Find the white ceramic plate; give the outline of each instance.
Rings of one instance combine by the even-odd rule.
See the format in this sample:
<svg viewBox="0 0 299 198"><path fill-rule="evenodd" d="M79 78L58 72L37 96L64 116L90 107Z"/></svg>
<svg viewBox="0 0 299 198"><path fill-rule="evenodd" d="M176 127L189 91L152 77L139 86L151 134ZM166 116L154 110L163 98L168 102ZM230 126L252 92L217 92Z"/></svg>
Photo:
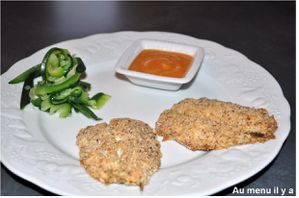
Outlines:
<svg viewBox="0 0 299 198"><path fill-rule="evenodd" d="M162 151L163 155L161 169L153 175L149 183L142 192L136 187L130 187L116 184L105 186L89 177L79 163L78 158L78 150L75 144L75 138L79 129L97 123L79 114L73 113L72 117L65 119L59 119L57 115L51 116L38 110L31 105L27 106L24 111L19 111L19 103L21 95L22 84L14 85L9 85L8 81L31 66L40 62L44 54L51 46L39 51L31 56L16 63L1 77L1 119L2 161L6 167L18 175L52 192L63 195L205 195L212 194L244 180L258 172L271 162L278 153L289 132L290 126L290 109L279 85L273 77L261 67L237 52L210 41L198 39L178 34L157 32L120 32L109 34L99 34L80 39L63 42L52 46L66 48L81 57L87 65L87 81L92 83L91 95L99 91L109 93L113 97L104 108L95 112L107 122L112 118L121 117L129 117L145 121L153 127L160 113L165 109L169 108L175 103L187 97L199 98L204 97L214 98L250 106L266 108L277 119L279 127L275 134L277 138L261 144L238 146L223 150L207 152L193 152L172 141L162 143ZM178 91L166 91L137 86L132 84L124 78L115 74L113 69L117 60L126 48L136 39L156 39L202 46L206 52L202 67L194 81Z"/></svg>

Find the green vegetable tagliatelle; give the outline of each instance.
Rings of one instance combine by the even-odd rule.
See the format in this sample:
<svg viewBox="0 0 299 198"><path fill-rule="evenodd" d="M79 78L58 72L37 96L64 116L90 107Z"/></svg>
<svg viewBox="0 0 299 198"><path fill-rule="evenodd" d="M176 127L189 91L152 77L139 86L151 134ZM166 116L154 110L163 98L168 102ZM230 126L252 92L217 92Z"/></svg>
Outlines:
<svg viewBox="0 0 299 198"><path fill-rule="evenodd" d="M55 48L51 48L44 57L41 63L30 68L9 82L9 84L15 84L24 82L20 105L20 109L24 109L25 106L31 102L35 106L39 108L40 110L48 112L51 114L59 112L59 117L64 118L70 116L73 108L77 112L81 113L87 117L96 120L102 120L89 108L99 109L109 100L111 96L101 92L90 98L88 92L92 86L89 83L81 81L80 79L86 68L81 58L72 56L67 49ZM42 80L38 82L34 86L34 79L41 76Z"/></svg>

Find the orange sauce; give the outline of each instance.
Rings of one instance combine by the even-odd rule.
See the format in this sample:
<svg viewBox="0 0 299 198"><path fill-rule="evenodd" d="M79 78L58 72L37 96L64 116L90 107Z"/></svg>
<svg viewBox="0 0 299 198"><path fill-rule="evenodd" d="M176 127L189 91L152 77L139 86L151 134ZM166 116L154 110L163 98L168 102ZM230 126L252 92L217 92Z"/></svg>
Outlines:
<svg viewBox="0 0 299 198"><path fill-rule="evenodd" d="M181 78L185 76L193 60L193 57L189 55L181 53L167 51L147 49L140 52L136 58L135 58L131 64L128 69L131 70L155 75L171 77Z"/></svg>

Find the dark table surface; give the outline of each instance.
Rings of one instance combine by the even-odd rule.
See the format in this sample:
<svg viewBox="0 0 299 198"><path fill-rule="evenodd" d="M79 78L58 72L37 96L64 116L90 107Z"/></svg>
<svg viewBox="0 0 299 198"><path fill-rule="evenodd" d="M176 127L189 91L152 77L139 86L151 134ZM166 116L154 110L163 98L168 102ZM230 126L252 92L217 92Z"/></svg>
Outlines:
<svg viewBox="0 0 299 198"><path fill-rule="evenodd" d="M238 185L239 188L270 188L274 186L295 189L295 62L295 2L1 2L1 32L2 36L1 43L1 74L5 72L17 61L30 55L40 49L52 44L62 41L86 36L94 34L129 30L134 31L163 31L180 33L217 42L242 53L265 68L274 76L281 86L285 95L291 106L291 129L290 134L281 151L274 161L256 175ZM17 176L2 165L1 170L1 195L54 195ZM232 193L233 188L229 188L216 195L228 195Z"/></svg>

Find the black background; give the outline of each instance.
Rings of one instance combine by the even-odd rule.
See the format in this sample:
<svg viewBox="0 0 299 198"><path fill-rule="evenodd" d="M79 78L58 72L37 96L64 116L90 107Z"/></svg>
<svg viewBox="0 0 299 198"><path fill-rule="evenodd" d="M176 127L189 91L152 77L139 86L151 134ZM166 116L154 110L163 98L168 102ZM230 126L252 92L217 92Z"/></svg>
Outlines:
<svg viewBox="0 0 299 198"><path fill-rule="evenodd" d="M161 31L181 33L203 39L212 40L242 53L265 68L274 76L281 86L285 95L291 106L291 130L290 134L277 158L258 174L238 185L239 188L248 187L270 188L274 186L289 188L295 188L295 61L295 2L1 2L1 74L5 72L17 61L28 56L42 48L61 41L87 36L93 34L130 30L135 31ZM1 171L1 195L54 195L20 178L9 171L6 167L2 166ZM232 194L232 187L216 194L220 195Z"/></svg>

